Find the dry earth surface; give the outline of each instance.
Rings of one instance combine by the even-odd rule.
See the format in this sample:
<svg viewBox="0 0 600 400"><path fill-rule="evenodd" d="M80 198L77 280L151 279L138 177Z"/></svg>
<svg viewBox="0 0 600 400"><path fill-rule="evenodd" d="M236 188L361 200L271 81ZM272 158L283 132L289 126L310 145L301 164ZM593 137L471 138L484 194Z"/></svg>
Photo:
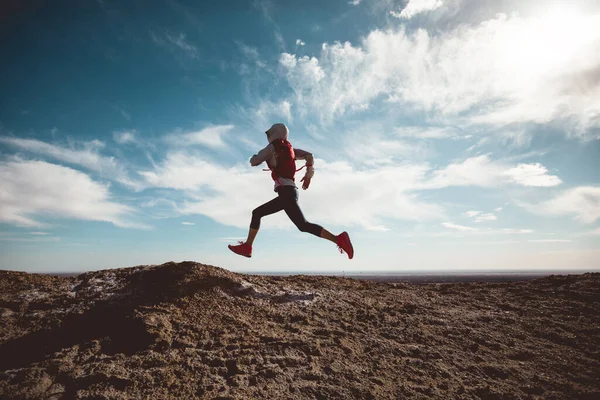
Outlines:
<svg viewBox="0 0 600 400"><path fill-rule="evenodd" d="M246 275L192 262L187 262L91 272L74 277L57 277L0 270L0 399L249 399L258 398L281 399L600 399L600 274L554 276L521 282L428 284L380 283L345 278L301 275L282 277Z"/></svg>

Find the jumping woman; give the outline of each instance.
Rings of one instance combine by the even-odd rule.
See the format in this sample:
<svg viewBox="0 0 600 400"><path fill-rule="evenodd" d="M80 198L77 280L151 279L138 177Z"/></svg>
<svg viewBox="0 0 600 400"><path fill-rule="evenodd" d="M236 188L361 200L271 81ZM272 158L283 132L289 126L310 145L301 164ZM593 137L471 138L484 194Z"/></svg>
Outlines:
<svg viewBox="0 0 600 400"><path fill-rule="evenodd" d="M314 173L313 165L314 161L313 155L306 151L292 147L288 139L288 128L283 123L276 123L266 133L269 144L250 159L250 164L256 167L266 161L275 184L275 191L279 196L253 210L251 222L247 240L236 245L228 245L229 249L238 254L250 258L252 254L252 245L260 227L261 218L284 210L288 216L300 231L310 233L321 238L326 239L336 244L341 252L346 252L349 259L353 259L354 251L348 233L344 231L336 236L321 226L307 221L304 216L298 204L298 189L295 183L295 175L296 169L295 160L306 160L306 174L301 180L303 190L308 189Z"/></svg>

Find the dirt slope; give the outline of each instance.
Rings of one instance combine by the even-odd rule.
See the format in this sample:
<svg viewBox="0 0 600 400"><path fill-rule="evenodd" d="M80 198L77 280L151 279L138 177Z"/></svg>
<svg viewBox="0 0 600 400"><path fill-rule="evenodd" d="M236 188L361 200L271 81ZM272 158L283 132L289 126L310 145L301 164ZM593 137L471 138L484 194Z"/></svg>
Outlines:
<svg viewBox="0 0 600 400"><path fill-rule="evenodd" d="M479 399L600 399L600 274L553 276L526 282L429 284L425 285L375 283L336 277L301 276L273 277L236 274L216 267L188 262L93 272L68 279L0 270L0 399L197 399L395 399L400 398Z"/></svg>

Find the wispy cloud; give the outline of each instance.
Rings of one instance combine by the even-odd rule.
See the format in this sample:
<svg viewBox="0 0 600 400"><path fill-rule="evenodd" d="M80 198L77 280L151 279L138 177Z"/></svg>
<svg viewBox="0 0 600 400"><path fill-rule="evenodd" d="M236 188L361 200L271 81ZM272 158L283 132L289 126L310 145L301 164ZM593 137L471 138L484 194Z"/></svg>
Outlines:
<svg viewBox="0 0 600 400"><path fill-rule="evenodd" d="M198 51L197 47L189 43L186 38L185 34L181 33L174 35L167 33L166 36L169 41L180 49L184 52L189 56L193 58L198 58Z"/></svg>
<svg viewBox="0 0 600 400"><path fill-rule="evenodd" d="M413 160L424 159L431 154L425 143L412 141L408 139L398 138L394 132L386 132L386 128L383 124L371 123L362 123L361 125L353 128L349 128L345 131L343 144L341 147L344 151L346 156L356 165L365 165L369 166L386 165L405 162L408 157Z"/></svg>
<svg viewBox="0 0 600 400"><path fill-rule="evenodd" d="M162 33L150 32L150 36L153 42L158 46L176 55L182 55L190 59L198 59L200 55L199 49L187 39L187 35L181 32L179 33L174 33L167 31Z"/></svg>
<svg viewBox="0 0 600 400"><path fill-rule="evenodd" d="M395 128L395 132L396 136L403 138L432 139L468 139L472 137L459 131L455 128L449 127L409 126Z"/></svg>
<svg viewBox="0 0 600 400"><path fill-rule="evenodd" d="M34 139L26 139L10 137L0 137L0 143L4 143L35 154L41 155L66 163L83 167L87 169L98 173L105 177L112 179L126 186L137 190L141 189L139 183L130 178L125 168L113 157L102 156L97 152L104 147L104 143L97 140L86 142L75 142L69 148L47 143Z"/></svg>
<svg viewBox="0 0 600 400"><path fill-rule="evenodd" d="M310 189L302 194L302 203L308 219L341 226L360 226L366 229L381 225L383 221L398 219L421 221L443 217L443 208L421 200L417 194L410 192L410 188L421 180L425 171L420 166L389 166L377 169L357 170L345 162L329 163L317 159L318 169ZM150 186L182 191L186 199L178 208L184 214L202 214L228 226L247 227L248 219L253 208L271 199L273 195L268 175L258 169L251 170L249 166L241 165L228 167L209 162L185 153L169 153L165 160L154 170L140 172ZM292 227L284 215L270 219L265 226L278 227Z"/></svg>
<svg viewBox="0 0 600 400"><path fill-rule="evenodd" d="M267 67L267 63L261 56L257 48L249 46L242 42L235 42L237 43L244 58L244 61L240 65L239 71L241 75L247 75L252 72L251 65L259 69L259 70Z"/></svg>
<svg viewBox="0 0 600 400"><path fill-rule="evenodd" d="M483 235L487 236L510 235L510 236L531 234L535 232L530 229L526 229L504 228L500 229L484 228L477 228L469 226L461 225L450 222L445 222L440 225L453 231L454 232L434 232L426 233L423 235L436 237L453 236L462 237L466 235L475 235L479 236Z"/></svg>
<svg viewBox="0 0 600 400"><path fill-rule="evenodd" d="M297 39L296 41L296 45L299 46L305 46L306 43L300 39Z"/></svg>
<svg viewBox="0 0 600 400"><path fill-rule="evenodd" d="M401 12L390 11L391 15L397 18L404 19L409 19L421 13L434 10L442 6L443 2L440 0L410 0L407 4L402 10Z"/></svg>
<svg viewBox="0 0 600 400"><path fill-rule="evenodd" d="M286 47L285 40L278 25L273 18L271 11L273 6L273 2L269 0L254 0L253 3L254 7L258 9L261 13L263 17L267 21L272 25L274 29L273 33L277 44L280 51L286 51Z"/></svg>
<svg viewBox="0 0 600 400"><path fill-rule="evenodd" d="M193 226L196 224L192 222L183 221L185 222L180 223L183 225L189 226Z"/></svg>
<svg viewBox="0 0 600 400"><path fill-rule="evenodd" d="M439 188L453 186L468 186L497 187L511 183L522 186L543 187L547 187L556 186L563 182L556 176L547 174L547 169L539 163L533 164L520 164L512 166L501 161L492 161L488 155L482 155L475 157L469 158L461 162L451 164L444 168L434 172L431 180L425 186L432 188Z"/></svg>
<svg viewBox="0 0 600 400"><path fill-rule="evenodd" d="M375 225L377 226L372 226L365 228L370 231L381 232L386 232L391 231L391 229L386 227L387 226L379 225Z"/></svg>
<svg viewBox="0 0 600 400"><path fill-rule="evenodd" d="M475 26L432 32L422 29L410 32L401 26L387 30L373 30L356 45L349 42L323 43L320 54L309 56L282 53L279 61L282 73L291 89L290 100L301 115L316 115L322 123L329 124L363 104L376 104L379 110L394 113L400 108L425 111L455 124L500 127L529 122L543 124L553 122L561 123L566 133L584 138L596 137L600 123L600 84L596 82L587 86L584 92L571 91L573 79L588 73L590 65L600 65L600 53L594 51L600 41L600 32L596 28L600 15L562 14L543 13L531 16L501 15ZM520 134L509 139L517 143L524 143L525 137Z"/></svg>
<svg viewBox="0 0 600 400"><path fill-rule="evenodd" d="M468 211L464 214L468 217L474 220L474 222L494 221L498 219L497 218L494 214L490 213L486 213L479 211Z"/></svg>
<svg viewBox="0 0 600 400"><path fill-rule="evenodd" d="M116 142L120 144L135 143L136 141L136 132L134 131L121 131L119 132L113 132L113 138Z"/></svg>
<svg viewBox="0 0 600 400"><path fill-rule="evenodd" d="M505 176L509 179L518 184L523 186L546 187L551 187L556 186L562 183L562 180L556 176L546 174L549 170L537 162L536 164L520 164L517 166L506 171Z"/></svg>
<svg viewBox="0 0 600 400"><path fill-rule="evenodd" d="M215 149L220 148L224 148L226 144L223 138L228 133L234 128L234 125L217 125L215 126L209 126L199 131L185 132L179 130L166 136L166 141L172 145L181 146L190 146L199 145Z"/></svg>
<svg viewBox="0 0 600 400"><path fill-rule="evenodd" d="M122 117L128 121L131 121L131 116L129 112L122 107L117 105L114 106L114 108Z"/></svg>
<svg viewBox="0 0 600 400"><path fill-rule="evenodd" d="M527 229L520 229L504 228L499 231L505 234L529 234L534 232L533 230Z"/></svg>
<svg viewBox="0 0 600 400"><path fill-rule="evenodd" d="M229 242L227 243L242 241L244 241L248 238L244 237L223 237L219 238L220 243L221 242Z"/></svg>
<svg viewBox="0 0 600 400"><path fill-rule="evenodd" d="M476 228L460 225L449 222L445 222L441 224L441 225L447 228L457 230L463 232L473 231L477 231L478 229Z"/></svg>
<svg viewBox="0 0 600 400"><path fill-rule="evenodd" d="M11 236L0 236L0 241L15 242L37 243L46 242L60 242L60 237L53 237L49 236L39 237L33 237Z"/></svg>
<svg viewBox="0 0 600 400"><path fill-rule="evenodd" d="M589 231L584 232L579 234L579 236L600 236L600 226L599 228Z"/></svg>
<svg viewBox="0 0 600 400"><path fill-rule="evenodd" d="M558 195L552 199L536 204L523 203L522 206L533 213L550 216L570 216L583 223L593 223L600 218L600 186L580 186L565 191Z"/></svg>
<svg viewBox="0 0 600 400"><path fill-rule="evenodd" d="M510 185L541 187L553 186L560 182L559 178L548 174L546 169L539 164L513 164L503 161L494 161L486 155L470 158L433 171L428 164L388 163L364 164L356 167L346 162L328 162L318 159L318 172L309 191L302 199L314 218L322 222L345 226L354 224L369 229L386 226L390 219L424 221L443 218L445 214L441 206L420 200L419 191L459 186L475 186L492 188ZM269 199L264 190L267 181L266 175L254 172L245 165L228 166L213 162L183 150L169 152L163 161L153 169L139 172L148 186L182 191L185 199L176 206L180 213L206 215L226 225L243 227L252 208ZM180 137L181 143L206 143L209 130ZM480 211L472 211L466 215L477 223L497 220L496 215ZM384 160L389 151L403 151L380 140L371 141L382 145L373 157ZM359 158L369 159L368 146L357 141ZM458 230L462 228L468 231L478 229L447 222L445 227ZM526 233L530 230L496 230L497 234ZM222 145L220 133L213 138L212 146L218 148ZM275 226L290 225L285 220L277 220ZM340 208L340 199L344 199L345 206ZM328 182L324 186L317 182ZM415 153L411 147L408 152Z"/></svg>
<svg viewBox="0 0 600 400"><path fill-rule="evenodd" d="M572 242L571 240L563 239L539 239L535 240L528 240L528 242L533 243L568 243Z"/></svg>
<svg viewBox="0 0 600 400"><path fill-rule="evenodd" d="M251 127L257 132L264 132L272 125L274 121L282 121L288 123L288 124L293 121L292 114L292 105L288 100L284 100L276 102L265 100L261 100L257 105L251 108L239 108L237 112L239 118L248 122ZM242 138L242 140L250 140L247 138Z"/></svg>
<svg viewBox="0 0 600 400"><path fill-rule="evenodd" d="M29 227L44 227L48 225L35 217L39 216L52 219L57 217L109 222L119 227L136 228L147 228L147 226L133 222L130 218L134 210L130 207L110 200L111 196L107 186L97 183L81 172L65 167L40 161L11 161L0 163L0 179L3 183L0 187L0 221L18 226Z"/></svg>

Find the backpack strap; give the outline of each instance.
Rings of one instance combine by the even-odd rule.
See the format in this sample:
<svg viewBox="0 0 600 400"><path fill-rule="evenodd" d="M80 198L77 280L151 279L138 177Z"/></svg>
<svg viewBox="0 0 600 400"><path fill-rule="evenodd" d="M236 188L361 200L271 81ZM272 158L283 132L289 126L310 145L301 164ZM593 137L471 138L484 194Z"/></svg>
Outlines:
<svg viewBox="0 0 600 400"><path fill-rule="evenodd" d="M312 164L305 164L305 165L295 171L297 172L305 168L306 167L311 167L314 165Z"/></svg>
<svg viewBox="0 0 600 400"><path fill-rule="evenodd" d="M314 165L312 164L305 164L305 165L295 171L297 172L305 168L306 167L311 167ZM267 169L263 169L262 171L268 172L273 171L269 168Z"/></svg>

